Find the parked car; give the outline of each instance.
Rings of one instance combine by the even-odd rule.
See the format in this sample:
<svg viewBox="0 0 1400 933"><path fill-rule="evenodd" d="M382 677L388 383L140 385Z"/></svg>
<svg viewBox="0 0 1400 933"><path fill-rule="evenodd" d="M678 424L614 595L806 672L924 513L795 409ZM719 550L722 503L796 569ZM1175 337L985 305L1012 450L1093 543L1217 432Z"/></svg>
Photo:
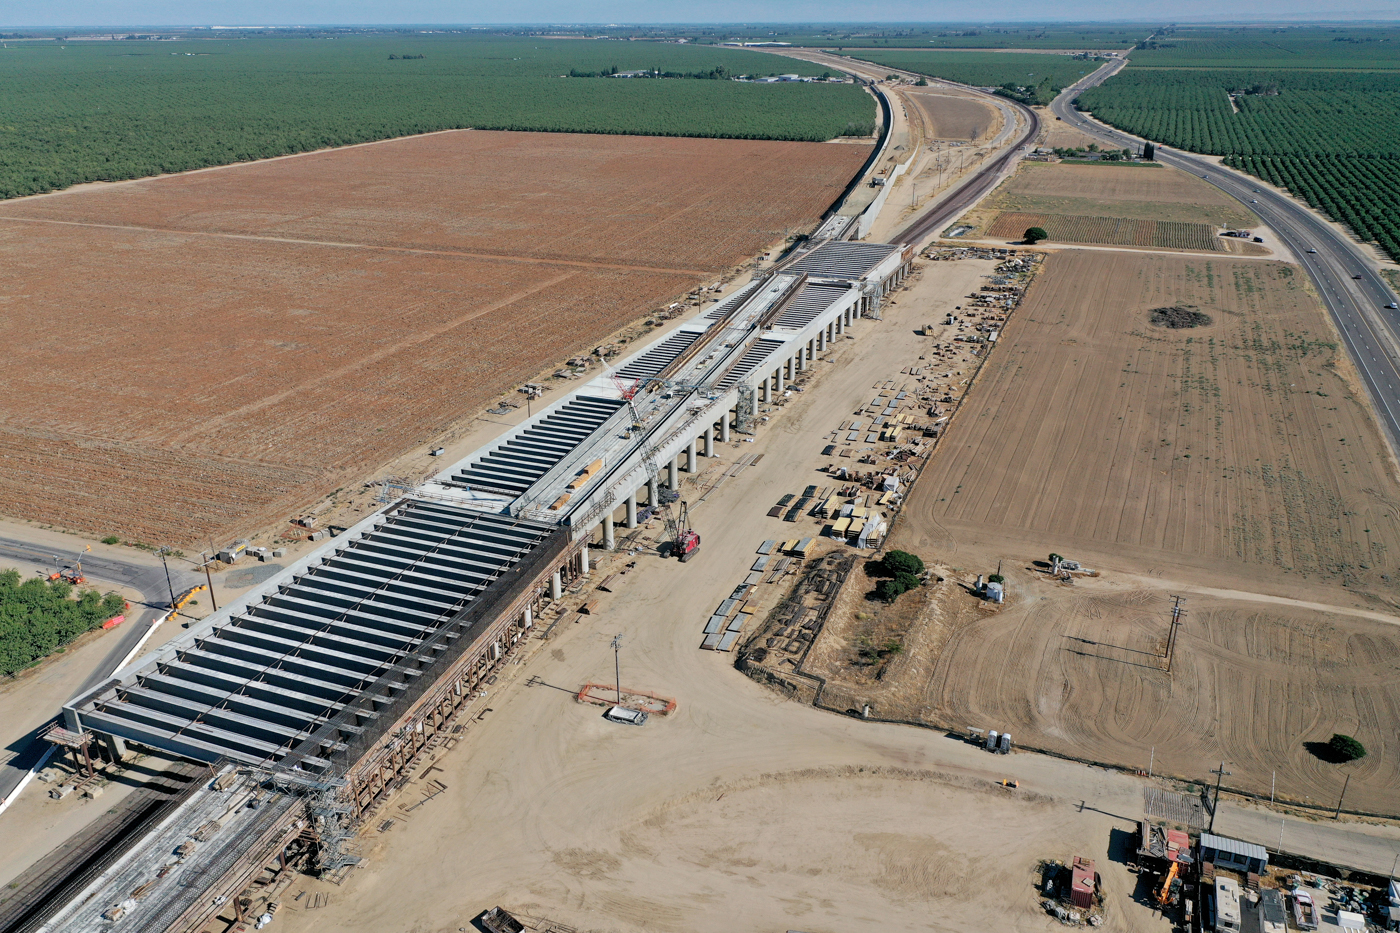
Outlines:
<svg viewBox="0 0 1400 933"><path fill-rule="evenodd" d="M641 726L648 720L648 713L620 706L613 706L607 710L604 718L621 723Z"/></svg>

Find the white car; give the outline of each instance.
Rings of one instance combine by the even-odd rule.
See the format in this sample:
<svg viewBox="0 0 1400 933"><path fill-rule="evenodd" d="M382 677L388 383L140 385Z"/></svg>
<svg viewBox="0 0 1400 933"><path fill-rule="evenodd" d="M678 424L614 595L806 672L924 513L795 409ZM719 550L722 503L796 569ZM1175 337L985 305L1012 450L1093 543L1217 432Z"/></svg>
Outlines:
<svg viewBox="0 0 1400 933"><path fill-rule="evenodd" d="M611 721L639 726L644 725L648 718L648 713L620 706L613 706L607 710L603 717Z"/></svg>
<svg viewBox="0 0 1400 933"><path fill-rule="evenodd" d="M1252 204L1256 204L1258 203L1257 199L1251 199L1250 203Z"/></svg>
<svg viewBox="0 0 1400 933"><path fill-rule="evenodd" d="M1400 305L1393 301L1384 306L1388 309L1400 309Z"/></svg>

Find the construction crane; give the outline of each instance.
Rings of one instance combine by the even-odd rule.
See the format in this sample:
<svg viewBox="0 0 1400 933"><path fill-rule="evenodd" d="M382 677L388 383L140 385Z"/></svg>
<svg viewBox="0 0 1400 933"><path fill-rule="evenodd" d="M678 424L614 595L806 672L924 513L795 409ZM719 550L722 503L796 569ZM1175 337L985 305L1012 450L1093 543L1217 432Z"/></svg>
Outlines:
<svg viewBox="0 0 1400 933"><path fill-rule="evenodd" d="M687 502L682 500L679 504L679 514L673 515L669 503L663 504L662 513L667 533L671 541L669 555L677 556L680 562L686 562L697 553L701 542L700 535L690 526Z"/></svg>

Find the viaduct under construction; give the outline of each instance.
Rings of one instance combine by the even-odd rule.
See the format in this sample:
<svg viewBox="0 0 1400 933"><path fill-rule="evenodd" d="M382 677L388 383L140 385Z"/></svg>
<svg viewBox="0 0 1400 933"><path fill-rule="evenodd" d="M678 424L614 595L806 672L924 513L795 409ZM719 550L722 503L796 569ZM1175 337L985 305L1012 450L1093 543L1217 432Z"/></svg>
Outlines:
<svg viewBox="0 0 1400 933"><path fill-rule="evenodd" d="M590 568L590 547L613 548L616 523L637 527L639 508L659 506L687 472L735 432L752 433L756 410L858 320L878 310L882 296L908 274L913 247L815 239L729 298L551 404L508 433L434 476L64 707L64 735L72 744L122 758L132 742L188 761L169 775L170 792L130 804L82 840L62 847L19 879L0 907L0 931L195 931L204 929L267 868L301 856L330 872L355 862L352 840L360 824L390 795L424 750L518 650L543 609Z"/></svg>

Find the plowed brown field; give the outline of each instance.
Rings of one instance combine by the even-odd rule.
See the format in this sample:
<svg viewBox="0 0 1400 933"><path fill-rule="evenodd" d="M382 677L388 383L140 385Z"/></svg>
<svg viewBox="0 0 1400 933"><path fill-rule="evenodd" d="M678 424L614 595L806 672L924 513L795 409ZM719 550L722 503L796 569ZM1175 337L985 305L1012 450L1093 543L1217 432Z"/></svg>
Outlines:
<svg viewBox="0 0 1400 933"><path fill-rule="evenodd" d="M1203 180L1166 166L1112 163L1089 164L1023 162L1014 175L997 190L986 206L1004 211L1034 212L1250 227L1259 222L1246 208Z"/></svg>
<svg viewBox="0 0 1400 933"><path fill-rule="evenodd" d="M0 513L92 532L178 544L221 538L277 521L474 414L493 397L606 336L701 281L709 281L782 236L817 220L869 152L864 146L462 131L25 199L0 207L0 315L11 350L0 392Z"/></svg>
<svg viewBox="0 0 1400 933"><path fill-rule="evenodd" d="M1400 547L1400 491L1368 405L1322 311L1295 268L1281 263L1065 250L1049 258L921 481L906 512L915 526L998 528L1044 542L1047 553L1063 541L1113 557L1131 550L1153 560L1272 570L1394 594ZM1209 327L1171 331L1148 324L1152 308L1192 304L1215 319Z"/></svg>
<svg viewBox="0 0 1400 933"><path fill-rule="evenodd" d="M929 122L928 132L929 138L951 140L973 140L985 138L1000 125L1001 117L996 111L979 101L942 90L922 90L905 88L904 90L925 114Z"/></svg>
<svg viewBox="0 0 1400 933"><path fill-rule="evenodd" d="M987 232L992 237L1021 238L1029 228L1038 226L1045 230L1051 243L1067 243L1151 247L1173 250L1200 250L1224 252L1228 249L1210 226L1201 224L1095 216L1081 216L1043 213L1004 212L997 215Z"/></svg>
<svg viewBox="0 0 1400 933"><path fill-rule="evenodd" d="M1400 487L1364 393L1301 272L1283 263L1065 250L1049 257L896 522L891 544L949 566L954 579L990 571L1005 557L1012 599L995 613L951 585L903 639L906 649L875 684L844 663L847 636L838 624L814 654L833 689L830 703L872 703L880 715L1010 730L1022 742L1093 760L1145 768L1151 747L1161 770L1199 780L1224 757L1234 786L1265 794L1274 770L1287 797L1335 803L1344 775L1305 746L1340 732L1359 736L1372 753L1353 770L1348 805L1393 813L1400 768L1394 742L1400 731L1400 627L1394 623L1400 550ZM1191 595L1171 678L1159 670L1171 593L1193 588L1214 596ZM1104 576L1062 588L1034 569L1052 550L1083 561ZM1173 331L1148 324L1152 308L1193 305L1214 320L1207 326ZM1356 606L1360 594L1383 613L1320 612L1319 605ZM1301 603L1247 597L1251 592L1297 597Z"/></svg>

